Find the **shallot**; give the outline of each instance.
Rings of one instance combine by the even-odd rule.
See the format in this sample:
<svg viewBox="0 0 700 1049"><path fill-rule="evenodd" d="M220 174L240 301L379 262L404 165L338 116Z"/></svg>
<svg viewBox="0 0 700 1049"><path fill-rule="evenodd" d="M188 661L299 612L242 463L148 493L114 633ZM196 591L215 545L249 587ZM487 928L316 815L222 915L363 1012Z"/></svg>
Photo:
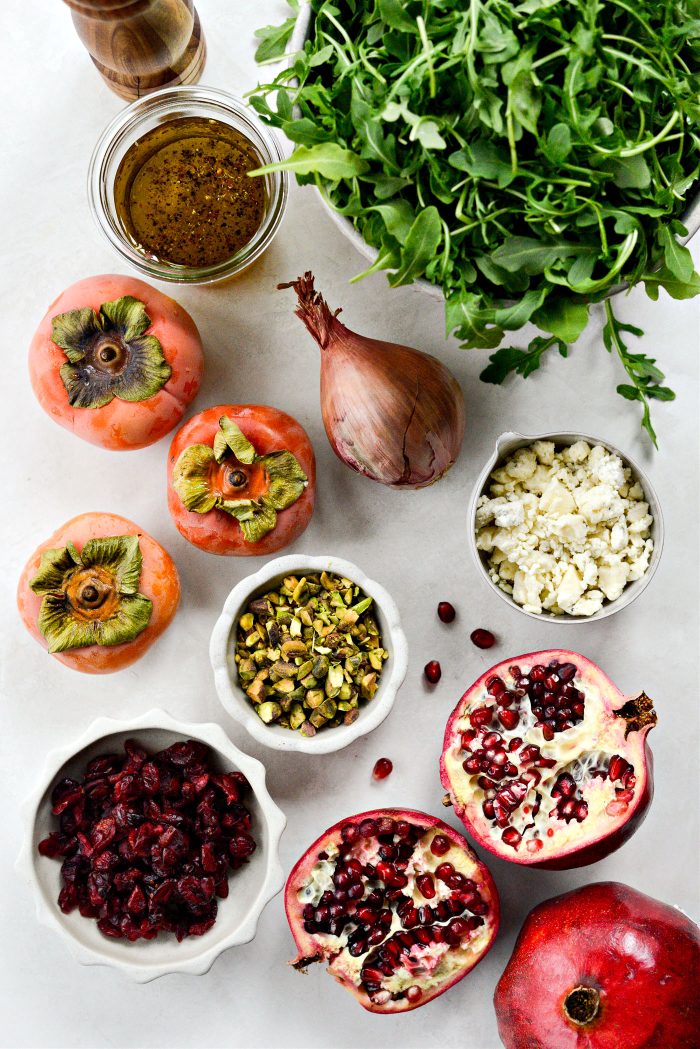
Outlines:
<svg viewBox="0 0 700 1049"><path fill-rule="evenodd" d="M356 335L337 319L340 308L333 313L320 293L315 291L313 274L307 271L303 277L277 287L294 289L298 297L297 313L321 349L321 409L327 436L337 456L355 471L390 487L414 489L424 487L439 479L457 459L465 431L465 411L463 395L457 380L439 360L416 349Z"/></svg>

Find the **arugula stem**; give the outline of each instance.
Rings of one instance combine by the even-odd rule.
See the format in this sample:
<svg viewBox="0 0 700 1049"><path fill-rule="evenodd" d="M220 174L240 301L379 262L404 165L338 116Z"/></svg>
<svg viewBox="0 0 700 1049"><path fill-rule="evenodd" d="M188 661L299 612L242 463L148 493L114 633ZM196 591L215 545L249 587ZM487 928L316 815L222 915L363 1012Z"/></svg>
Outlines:
<svg viewBox="0 0 700 1049"><path fill-rule="evenodd" d="M436 94L436 81L430 46L426 31L424 20L422 16L417 16L416 22L428 69L430 98L434 98Z"/></svg>

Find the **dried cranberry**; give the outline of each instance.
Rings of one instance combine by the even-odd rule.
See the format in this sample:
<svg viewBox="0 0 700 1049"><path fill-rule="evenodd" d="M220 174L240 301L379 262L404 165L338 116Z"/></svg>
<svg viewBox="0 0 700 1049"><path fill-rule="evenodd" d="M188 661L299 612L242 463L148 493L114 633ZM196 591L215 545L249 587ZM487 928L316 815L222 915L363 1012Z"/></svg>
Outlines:
<svg viewBox="0 0 700 1049"><path fill-rule="evenodd" d="M195 740L180 741L152 756L135 740L126 740L123 753L98 756L88 764L83 780L64 778L54 786L50 803L61 825L38 844L39 854L50 859L62 858L59 906L66 914L77 908L82 916L95 920L103 935L132 941L153 939L161 932L173 932L178 940L206 933L216 921L217 899L225 899L229 891L227 872L239 868L257 847L251 832L251 814L242 802L250 788L247 779L239 772L220 773L210 766L210 748Z"/></svg>

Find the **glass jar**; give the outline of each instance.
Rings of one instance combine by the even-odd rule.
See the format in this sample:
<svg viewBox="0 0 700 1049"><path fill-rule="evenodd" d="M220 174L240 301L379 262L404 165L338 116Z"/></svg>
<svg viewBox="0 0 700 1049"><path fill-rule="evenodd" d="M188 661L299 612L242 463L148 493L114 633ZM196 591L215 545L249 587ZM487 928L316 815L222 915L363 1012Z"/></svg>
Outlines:
<svg viewBox="0 0 700 1049"><path fill-rule="evenodd" d="M140 250L126 230L117 213L114 190L116 173L126 153L133 144L154 128L176 119L187 118L213 119L230 126L246 138L260 157L261 166L284 159L284 154L276 137L257 118L241 99L221 90L199 86L176 86L147 95L125 108L105 129L95 147L88 170L88 196L93 215L102 233L124 259L147 276L164 281L193 284L209 283L232 277L247 268L268 248L280 225L286 208L289 188L289 173L277 171L260 177L264 179L266 206L262 222L250 241L232 256L213 265L194 267L153 259Z"/></svg>

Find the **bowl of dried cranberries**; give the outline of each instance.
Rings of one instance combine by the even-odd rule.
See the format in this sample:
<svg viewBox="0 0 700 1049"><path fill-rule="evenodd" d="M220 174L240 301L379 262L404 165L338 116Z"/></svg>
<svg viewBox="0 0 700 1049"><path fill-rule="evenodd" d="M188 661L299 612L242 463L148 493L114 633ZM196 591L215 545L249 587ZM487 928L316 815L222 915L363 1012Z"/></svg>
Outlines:
<svg viewBox="0 0 700 1049"><path fill-rule="evenodd" d="M206 973L221 952L252 940L263 908L282 887L283 875L278 855L279 839L287 821L266 790L264 766L235 747L218 725L181 723L160 709L126 722L103 717L95 721L75 744L51 752L40 784L25 806L26 836L18 867L36 893L38 920L62 934L79 962L114 966L142 983L172 972Z"/></svg>

